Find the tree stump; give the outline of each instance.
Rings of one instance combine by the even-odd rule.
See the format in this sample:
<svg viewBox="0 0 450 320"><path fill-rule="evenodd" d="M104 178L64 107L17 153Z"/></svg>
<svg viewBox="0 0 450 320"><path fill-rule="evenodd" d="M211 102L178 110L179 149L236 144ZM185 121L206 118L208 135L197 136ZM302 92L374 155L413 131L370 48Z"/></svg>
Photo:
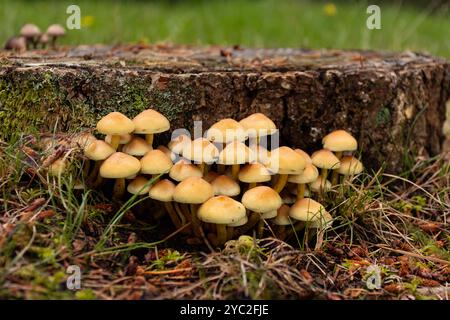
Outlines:
<svg viewBox="0 0 450 320"><path fill-rule="evenodd" d="M271 117L280 129L282 143L311 152L321 147L321 138L332 130L341 128L350 131L359 141L366 167L377 169L383 164L389 172L400 173L404 167L405 159L420 155L431 156L440 153L443 139L442 127L445 120L445 105L450 96L450 66L448 61L423 54L410 52L396 53L361 51L278 49L258 49L153 45L132 45L128 46L84 46L53 51L35 50L18 55L10 52L0 52L0 120L2 124L1 135L5 136L15 131L28 133L36 129L40 131L73 131L85 127L94 129L97 119L112 111L119 111L131 117L151 106L166 115L171 122L172 129L185 128L192 130L194 120L202 120L204 130L221 118L231 117L239 120L255 112L261 112ZM170 134L159 135L160 143L166 143Z"/></svg>

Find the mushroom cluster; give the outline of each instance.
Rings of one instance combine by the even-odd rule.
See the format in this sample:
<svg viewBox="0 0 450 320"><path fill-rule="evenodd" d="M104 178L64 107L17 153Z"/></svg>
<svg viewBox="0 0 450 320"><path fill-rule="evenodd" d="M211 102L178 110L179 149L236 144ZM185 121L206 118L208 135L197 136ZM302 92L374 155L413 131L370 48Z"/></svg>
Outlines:
<svg viewBox="0 0 450 320"><path fill-rule="evenodd" d="M62 37L66 34L64 27L58 24L53 24L49 26L45 32L41 32L40 28L34 24L28 23L22 27L18 36L14 36L7 40L4 47L7 50L13 50L17 52L22 52L28 49L37 49L39 44L43 48L41 49L45 49L50 42L50 48L55 49L56 47L56 42L58 38Z"/></svg>
<svg viewBox="0 0 450 320"><path fill-rule="evenodd" d="M161 204L176 229L180 228L194 240L209 242L214 246L221 246L228 240L254 232L260 237L271 234L285 240L292 232L304 229L317 235L316 247L321 247L324 231L331 226L333 219L320 202L324 194L344 179L361 173L364 165L352 154L357 148L357 140L345 130L334 131L323 137L323 148L309 156L305 151L284 146L269 146L266 138L277 132L276 126L272 120L262 113L253 114L239 121L232 119L223 119L215 123L204 133L204 137L193 139L187 134L173 135L168 145L153 146L153 135L170 130L170 123L164 115L152 109L147 109L131 119L118 112L109 113L97 123L97 131L105 136L102 141L89 134L78 136L77 141L84 149L84 156L91 161L85 163L86 180L94 187L100 187L108 179L115 179L112 195L115 199L121 199L127 193L135 195L145 195Z"/></svg>

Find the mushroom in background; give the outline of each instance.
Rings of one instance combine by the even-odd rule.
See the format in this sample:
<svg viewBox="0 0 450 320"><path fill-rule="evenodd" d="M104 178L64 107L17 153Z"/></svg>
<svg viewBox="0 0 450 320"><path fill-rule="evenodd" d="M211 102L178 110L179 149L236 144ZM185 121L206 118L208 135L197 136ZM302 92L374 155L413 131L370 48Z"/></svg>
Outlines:
<svg viewBox="0 0 450 320"><path fill-rule="evenodd" d="M41 31L40 30L36 25L29 23L30 24L26 24L21 28L20 35L24 37L26 41L27 47L28 50L31 47L36 50L38 42L41 35Z"/></svg>
<svg viewBox="0 0 450 320"><path fill-rule="evenodd" d="M5 44L4 49L7 50L12 50L19 53L26 51L27 47L27 45L25 37L21 36L17 37L11 37L10 40L9 38Z"/></svg>
<svg viewBox="0 0 450 320"><path fill-rule="evenodd" d="M57 24L51 24L47 29L46 33L51 40L51 46L54 50L56 47L56 42L58 38L64 36L65 34L65 30L61 25Z"/></svg>

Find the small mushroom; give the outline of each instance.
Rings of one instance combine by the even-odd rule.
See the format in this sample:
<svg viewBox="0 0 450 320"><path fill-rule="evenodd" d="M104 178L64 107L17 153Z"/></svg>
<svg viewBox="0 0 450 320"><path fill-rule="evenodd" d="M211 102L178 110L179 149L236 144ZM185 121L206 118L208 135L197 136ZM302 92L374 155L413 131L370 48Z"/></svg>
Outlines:
<svg viewBox="0 0 450 320"><path fill-rule="evenodd" d="M249 184L248 189L251 189L257 186L258 183L262 183L270 181L271 177L270 173L265 166L259 163L251 163L242 167L239 172L238 177L239 181Z"/></svg>
<svg viewBox="0 0 450 320"><path fill-rule="evenodd" d="M231 165L231 175L234 180L238 180L238 176L241 164L252 162L254 157L252 152L243 142L234 141L227 144L225 148L220 152L219 156L218 163L222 165Z"/></svg>
<svg viewBox="0 0 450 320"><path fill-rule="evenodd" d="M227 225L239 222L246 217L246 211L243 204L227 196L216 196L211 198L201 205L198 211L198 218L205 223L212 223L216 225L217 235L217 241L216 245L223 245L227 240L228 236L227 229Z"/></svg>
<svg viewBox="0 0 450 320"><path fill-rule="evenodd" d="M245 128L241 124L235 120L230 118L226 118L219 121L214 124L207 130L206 135L207 139L214 143L222 144L222 147L231 142L235 141L242 142L248 139Z"/></svg>
<svg viewBox="0 0 450 320"><path fill-rule="evenodd" d="M163 202L169 216L172 222L177 229L184 225L185 223L183 216L179 217L172 204L175 187L174 183L167 179L162 179L150 187L149 193L149 197L156 200Z"/></svg>
<svg viewBox="0 0 450 320"><path fill-rule="evenodd" d="M271 135L277 132L276 124L269 118L265 115L261 113L255 113L251 115L239 121L239 122L246 131L247 134L251 140L249 144L251 146L255 145L259 145L261 141L260 142L261 137L265 137L266 136Z"/></svg>
<svg viewBox="0 0 450 320"><path fill-rule="evenodd" d="M147 143L145 140L139 137L133 137L131 140L122 147L122 152L126 153L128 154L139 158L144 156L147 152L151 151L152 149Z"/></svg>
<svg viewBox="0 0 450 320"><path fill-rule="evenodd" d="M340 168L336 171L340 174L345 176L343 177L347 177L359 174L360 173L364 170L363 164L356 158L352 156L345 156L341 158L341 163Z"/></svg>
<svg viewBox="0 0 450 320"><path fill-rule="evenodd" d="M26 24L21 28L20 35L26 39L27 47L28 48L30 48L30 43L32 47L32 48L36 49L39 38L41 34L41 31L36 25L29 23L27 24Z"/></svg>
<svg viewBox="0 0 450 320"><path fill-rule="evenodd" d="M332 132L325 136L322 140L323 148L327 149L334 152L337 159L341 160L343 152L347 151L351 152L357 150L358 145L356 139L348 132L344 130L337 130ZM331 181L332 185L336 185L338 178L338 173L337 168L335 168L332 175Z"/></svg>
<svg viewBox="0 0 450 320"><path fill-rule="evenodd" d="M47 29L46 33L51 40L51 46L54 50L56 47L56 43L57 39L64 36L65 34L65 30L61 25L57 24L51 24Z"/></svg>
<svg viewBox="0 0 450 320"><path fill-rule="evenodd" d="M143 195L149 192L150 189L149 180L143 176L137 176L128 184L127 189L128 192L134 195Z"/></svg>
<svg viewBox="0 0 450 320"><path fill-rule="evenodd" d="M238 183L236 181L225 175L221 175L217 177L211 182L211 184L215 196L222 195L229 196L227 197L232 197L236 196L240 194L240 187Z"/></svg>
<svg viewBox="0 0 450 320"><path fill-rule="evenodd" d="M242 197L242 203L248 210L252 212L249 220L247 224L241 228L240 232L243 234L250 230L253 226L259 222L258 231L259 238L261 237L264 229L264 214L268 219L270 215L272 218L274 210L276 215L276 210L283 204L280 195L276 191L269 187L265 186L258 186L245 192Z"/></svg>
<svg viewBox="0 0 450 320"><path fill-rule="evenodd" d="M312 191L317 193L319 194L330 191L332 189L332 185L330 181L326 179L322 176L319 176L315 181L309 184L310 187Z"/></svg>
<svg viewBox="0 0 450 320"><path fill-rule="evenodd" d="M219 155L218 149L208 140L204 138L198 138L185 145L182 151L182 155L187 159L197 163L203 175L207 173L208 169L208 165L213 164L217 159Z"/></svg>
<svg viewBox="0 0 450 320"><path fill-rule="evenodd" d="M283 190L288 180L288 175L297 175L302 173L306 166L306 162L303 156L296 152L292 149L285 146L283 146L278 148L271 151L270 154L268 166L269 171L280 174L276 182L273 187L274 190L279 193Z"/></svg>
<svg viewBox="0 0 450 320"><path fill-rule="evenodd" d="M145 138L150 147L152 147L153 143L154 134L164 132L170 130L170 124L167 118L163 115L155 110L151 109L147 109L142 112L132 119L135 126L134 133L139 134L145 134Z"/></svg>
<svg viewBox="0 0 450 320"><path fill-rule="evenodd" d="M316 167L321 169L321 180L324 184L321 189L321 193L323 194L328 173L328 169L329 170L339 169L340 165L339 159L330 151L326 149L321 149L321 150L314 152L311 157L313 163Z"/></svg>
<svg viewBox="0 0 450 320"><path fill-rule="evenodd" d="M202 234L200 229L201 227L197 215L197 205L201 204L205 202L213 196L213 189L211 185L200 177L191 177L184 180L177 185L175 189L173 198L176 202L190 205L190 209L192 228L195 234L198 238Z"/></svg>
<svg viewBox="0 0 450 320"><path fill-rule="evenodd" d="M22 36L18 37L12 37L8 39L4 46L4 49L7 50L12 50L16 52L21 53L27 50L27 45L26 38Z"/></svg>
<svg viewBox="0 0 450 320"><path fill-rule="evenodd" d="M297 184L298 188L297 193L297 200L299 200L303 198L305 193L305 188L306 184L312 183L317 180L317 179L319 175L318 169L311 163L307 163L305 168L302 173L301 173L297 175L290 175L288 179L288 182L292 183Z"/></svg>
<svg viewBox="0 0 450 320"><path fill-rule="evenodd" d="M95 165L91 172L91 173L87 179L94 187L100 185L102 178L99 174L100 167L107 158L112 155L115 151L110 145L102 140L96 140L84 146L84 155L89 159L95 161ZM86 169L83 171L85 172L88 170Z"/></svg>
<svg viewBox="0 0 450 320"><path fill-rule="evenodd" d="M126 178L136 174L140 171L141 168L140 161L132 156L121 152L116 152L113 154L104 161L100 168L100 175L104 178L112 179L116 179L113 190L113 198L119 199L123 196L125 189L125 180Z"/></svg>
<svg viewBox="0 0 450 320"><path fill-rule="evenodd" d="M140 160L141 168L141 174L151 174L153 179L156 179L159 175L164 174L169 172L173 165L172 160L165 154L161 151L157 149L149 150Z"/></svg>
<svg viewBox="0 0 450 320"><path fill-rule="evenodd" d="M316 222L321 224L321 219L329 218L325 209L320 203L309 198L304 198L299 200L290 208L289 215L292 219L299 221L294 228L296 231L299 230L299 226L303 227L305 224L316 228L317 226ZM318 241L316 242L323 241L319 237L323 237L323 233L318 234Z"/></svg>
<svg viewBox="0 0 450 320"><path fill-rule="evenodd" d="M181 159L177 163L173 165L169 172L169 175L172 179L180 182L190 177L202 177L202 173L200 169L196 166L190 163L186 160Z"/></svg>
<svg viewBox="0 0 450 320"><path fill-rule="evenodd" d="M121 139L121 135L128 134L132 133L135 127L133 122L126 116L119 112L112 112L102 118L97 124L97 130L101 133L107 135L111 135L111 145L114 150L117 150Z"/></svg>

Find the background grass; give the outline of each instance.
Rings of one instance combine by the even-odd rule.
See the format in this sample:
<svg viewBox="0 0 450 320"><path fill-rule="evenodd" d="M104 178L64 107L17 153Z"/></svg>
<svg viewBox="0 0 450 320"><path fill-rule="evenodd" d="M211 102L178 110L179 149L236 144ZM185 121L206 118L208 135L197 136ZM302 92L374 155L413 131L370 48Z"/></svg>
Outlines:
<svg viewBox="0 0 450 320"><path fill-rule="evenodd" d="M335 6L335 12L326 13L327 2L292 0L279 1L271 0L187 1L90 1L86 0L70 1L43 1L5 0L0 3L0 16L2 23L0 30L0 39L3 43L9 37L18 33L23 23L34 22L43 30L51 23L64 24L68 16L66 12L67 6L74 3L80 6L82 17L82 30L71 30L62 42L66 44L88 44L97 43L142 42L151 43L164 41L173 43L242 45L247 46L329 48L350 48L423 51L450 58L450 42L447 35L450 29L449 6L430 1L420 5L411 5L411 1L391 1L381 4L382 30L367 30L366 25L368 1L328 1L328 8Z"/></svg>

